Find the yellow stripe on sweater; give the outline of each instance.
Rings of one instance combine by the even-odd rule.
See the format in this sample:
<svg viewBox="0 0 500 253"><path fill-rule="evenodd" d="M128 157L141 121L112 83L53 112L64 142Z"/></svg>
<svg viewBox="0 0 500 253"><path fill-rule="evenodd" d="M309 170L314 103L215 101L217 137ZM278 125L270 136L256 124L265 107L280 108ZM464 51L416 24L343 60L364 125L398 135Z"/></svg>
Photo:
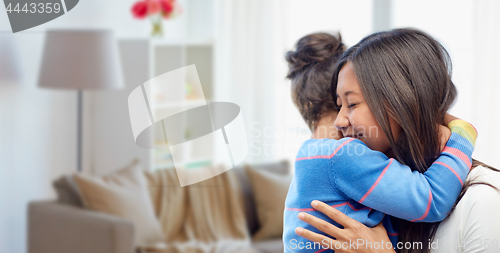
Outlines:
<svg viewBox="0 0 500 253"><path fill-rule="evenodd" d="M473 126L469 123L468 122L463 120L458 119L450 122L448 125L452 132L454 132L460 135L466 139L475 147L475 143L477 138L477 132Z"/></svg>

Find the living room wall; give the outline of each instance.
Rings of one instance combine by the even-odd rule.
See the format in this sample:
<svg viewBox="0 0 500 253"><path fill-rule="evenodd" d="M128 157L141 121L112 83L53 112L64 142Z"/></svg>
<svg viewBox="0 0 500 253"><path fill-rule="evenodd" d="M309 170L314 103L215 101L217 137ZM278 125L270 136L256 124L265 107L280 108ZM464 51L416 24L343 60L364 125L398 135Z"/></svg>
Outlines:
<svg viewBox="0 0 500 253"><path fill-rule="evenodd" d="M215 33L217 38L215 72L219 82L216 97L221 101L232 101L242 106L250 136L252 132L251 123L263 134L251 139L257 142L260 148L270 145L289 148L276 153L250 156L248 160L252 162L262 162L277 159L293 160L295 150L310 133L291 102L289 84L284 78L286 74L285 52L292 49L297 39L310 32L340 30L348 47L372 31L409 26L425 30L445 45L451 54L454 65L454 81L459 90L459 98L453 110L455 114L474 123L480 132L475 156L489 164L500 167L496 144L500 140L493 128L500 123L500 118L496 115L500 109L497 97L500 93L497 73L500 54L498 48L498 19L491 18L500 11L495 1L455 1L451 0L435 1L385 1L394 3L389 10L390 19L380 27L372 26L372 4L379 0L335 1L328 0L300 1L265 1L273 4L263 5L256 1L242 1L237 4L232 1L216 0L215 29L201 26L191 27L186 22L202 19L201 23L207 24L211 17L192 14L165 23L166 38L174 40L187 36L195 37ZM50 28L111 28L118 38L148 38L151 26L149 22L133 20L129 9L136 0L84 0L70 14L25 32L12 35L6 13L0 10L0 48L9 44L22 77L15 83L0 82L0 253L26 253L26 205L30 200L54 198L55 194L50 183L55 177L76 171L76 91L49 90L37 87L37 77L41 59L44 31ZM84 133L91 133L91 121L85 120ZM90 105L92 95L87 92L85 104ZM188 2L201 3L193 0L178 0L182 4ZM90 134L85 134L87 144L91 143ZM357 7L355 12L341 10L352 9ZM190 27L186 31L178 27ZM93 115L85 115L88 120ZM487 5L493 3L493 8Z"/></svg>
<svg viewBox="0 0 500 253"><path fill-rule="evenodd" d="M62 175L75 172L76 166L77 94L75 90L65 90L42 89L37 86L38 73L41 62L45 30L52 28L63 29L112 29L117 37L148 37L150 30L150 23L133 20L129 7L136 1L132 0L108 0L104 1L94 0L86 0L81 2L71 12L55 20L24 32L12 34L6 11L0 11L0 46L4 48L8 44L16 60L21 77L15 82L0 82L0 253L22 253L27 251L26 244L27 226L26 213L28 201L55 198L55 193L51 184L52 180ZM84 101L85 107L84 143L91 143L90 134L91 118L89 107L92 97L88 92ZM164 28L169 30L169 36L174 37L181 31L175 30L176 22L184 22L180 20L174 20ZM89 145L83 148L88 150ZM92 152L84 152L88 155Z"/></svg>

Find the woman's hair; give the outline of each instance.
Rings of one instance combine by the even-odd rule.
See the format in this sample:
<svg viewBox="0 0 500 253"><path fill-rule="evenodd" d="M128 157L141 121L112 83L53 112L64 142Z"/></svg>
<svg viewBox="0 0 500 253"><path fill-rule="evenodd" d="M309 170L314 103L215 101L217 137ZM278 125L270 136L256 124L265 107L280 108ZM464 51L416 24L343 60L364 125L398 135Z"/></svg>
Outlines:
<svg viewBox="0 0 500 253"><path fill-rule="evenodd" d="M472 186L474 185L478 185L480 184L489 186L497 190L498 191L500 191L500 189L493 185L489 183L477 180L477 176L470 178L469 176L463 186L458 198L457 199L450 213L454 210L456 206L462 198L467 190ZM491 170L498 172L500 172L500 170L475 159L472 159L472 164L471 168L473 169L478 166L482 166Z"/></svg>
<svg viewBox="0 0 500 253"><path fill-rule="evenodd" d="M285 57L289 65L289 69L287 78L291 79L292 87L292 98L300 113L312 132L316 127L318 122L326 112L337 110L336 100L332 99L330 85L333 72L333 68L335 64L345 50L345 46L342 42L340 34L336 36L326 33L314 33L303 37L297 42L295 51L289 51Z"/></svg>
<svg viewBox="0 0 500 253"><path fill-rule="evenodd" d="M456 89L451 79L451 63L449 55L442 45L425 33L415 29L397 29L389 31L376 33L368 36L346 51L335 67L332 80L332 97L336 98L337 81L339 72L346 63L351 62L358 82L366 101L378 123L389 140L393 154L398 161L422 173L429 167L440 154L439 146L438 124L442 124L444 116L455 100L457 93ZM428 239L434 235L438 223L413 223L398 219L400 229L399 242L422 242L424 249L404 249L400 252L428 252ZM389 121L390 116L401 126L402 130L397 140L393 137Z"/></svg>

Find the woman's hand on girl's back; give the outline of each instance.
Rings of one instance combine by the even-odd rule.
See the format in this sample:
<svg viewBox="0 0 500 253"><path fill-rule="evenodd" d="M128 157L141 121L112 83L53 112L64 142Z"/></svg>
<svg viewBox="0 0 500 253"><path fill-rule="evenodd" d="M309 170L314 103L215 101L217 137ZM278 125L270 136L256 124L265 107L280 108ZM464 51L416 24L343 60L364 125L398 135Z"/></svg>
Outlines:
<svg viewBox="0 0 500 253"><path fill-rule="evenodd" d="M306 213L300 213L299 218L334 238L328 237L303 228L297 228L295 233L311 241L319 243L323 247L327 246L332 249L337 253L363 252L370 253L395 253L394 249L385 247L390 240L384 227L381 223L374 227L370 228L359 222L351 218L334 208L320 201L313 201L310 206L323 213L344 227L343 229L337 227L326 221ZM383 244L384 246L377 249L366 246L367 242Z"/></svg>

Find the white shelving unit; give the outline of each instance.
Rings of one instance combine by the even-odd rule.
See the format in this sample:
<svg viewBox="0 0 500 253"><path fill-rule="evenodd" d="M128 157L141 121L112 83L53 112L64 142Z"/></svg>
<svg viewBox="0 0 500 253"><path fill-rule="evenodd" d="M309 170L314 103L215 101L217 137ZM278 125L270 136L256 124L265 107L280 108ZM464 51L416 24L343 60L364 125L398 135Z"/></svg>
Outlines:
<svg viewBox="0 0 500 253"><path fill-rule="evenodd" d="M137 37L118 39L126 88L118 91L97 93L90 96L94 103L94 108L89 109L93 115L92 122L92 139L87 143L89 152L89 168L85 169L94 173L104 173L112 171L127 165L134 159L139 159L145 169L173 168L168 147L165 143L160 131L156 129L149 137L152 143L158 142L159 149L145 149L136 145L133 140L127 103L130 92L138 86L159 75L188 65L195 64L202 85L204 96L207 102L213 100L214 82L214 28L214 0L178 0L184 10L182 14L170 21L164 21L164 39ZM177 90L165 93L164 101L155 103L152 113L159 114L165 113L169 110L191 108L203 102L198 91L191 89L185 85ZM201 166L210 162L210 156L202 155L198 146L185 149L185 167L191 167ZM182 122L187 126L189 122Z"/></svg>
<svg viewBox="0 0 500 253"><path fill-rule="evenodd" d="M149 39L150 78L152 78L179 68L195 64L202 87L202 92L189 85L190 81L188 76L184 86L172 91L159 91L152 110L153 115L169 115L173 111L181 111L208 103L213 99L214 83L214 39L214 31L213 27L214 21L214 0L179 0L184 11L178 18L177 27L171 27L176 35L169 37L170 28L166 24L165 39ZM158 148L150 151L152 169L174 168L170 152L161 128L157 127L150 139ZM193 167L209 165L212 158L210 153L207 157L207 152L191 145L183 149L184 161L180 165L176 159L176 166ZM183 119L180 123L185 130L185 135L189 135L189 119Z"/></svg>
<svg viewBox="0 0 500 253"><path fill-rule="evenodd" d="M202 87L202 90L197 90L191 83L196 81L189 80L194 77L187 76L184 85L175 90L159 91L154 92L152 113L161 117L161 115L170 115L174 111L184 111L190 108L203 105L212 100L213 88L213 44L210 42L190 42L184 43L164 41L157 41L153 40L150 44L151 76L155 77L179 68L195 64ZM174 168L174 165L161 128L156 127L152 139L157 149L151 150L153 169ZM184 162L180 163L176 161L176 166L183 166L187 168L210 165L212 157L208 155L206 150L200 150L200 147L189 145L184 148L182 155ZM184 119L181 123L185 131L185 137L189 137L189 124L188 119Z"/></svg>

